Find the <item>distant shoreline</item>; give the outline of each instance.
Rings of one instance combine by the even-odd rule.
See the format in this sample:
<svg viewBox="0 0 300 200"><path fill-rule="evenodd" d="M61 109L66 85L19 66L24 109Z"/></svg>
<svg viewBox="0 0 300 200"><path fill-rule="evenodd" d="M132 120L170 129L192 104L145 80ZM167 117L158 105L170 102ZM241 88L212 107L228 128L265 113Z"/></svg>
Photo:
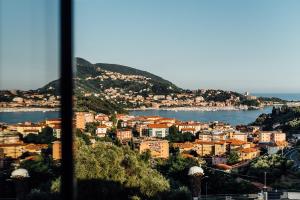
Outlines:
<svg viewBox="0 0 300 200"><path fill-rule="evenodd" d="M40 108L24 107L21 107L17 108L0 108L0 112L44 112L59 111L59 108Z"/></svg>
<svg viewBox="0 0 300 200"><path fill-rule="evenodd" d="M157 110L174 111L201 111L205 112L220 111L237 111L246 110L250 110L248 106L226 106L222 107L214 106L206 106L204 107L178 107L166 108L168 107L162 108L141 108L127 109L125 110L132 111L138 111L153 110Z"/></svg>

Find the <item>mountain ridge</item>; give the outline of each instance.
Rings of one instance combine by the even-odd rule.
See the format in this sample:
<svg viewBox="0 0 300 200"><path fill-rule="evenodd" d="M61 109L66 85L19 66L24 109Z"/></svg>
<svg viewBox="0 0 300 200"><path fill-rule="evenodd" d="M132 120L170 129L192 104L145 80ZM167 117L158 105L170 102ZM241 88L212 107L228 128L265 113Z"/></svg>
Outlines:
<svg viewBox="0 0 300 200"><path fill-rule="evenodd" d="M118 73L123 75L132 76L143 76L141 77L137 77L142 79L144 76L151 84L149 85L153 88L150 88L150 93L152 89L152 92L156 94L162 93L177 92L182 90L182 89L176 86L176 85L169 81L161 77L146 71L141 70L131 67L123 65L118 64L102 63L97 63L93 64L86 60L80 57L76 58L76 77L79 78L87 78L91 76L89 75L94 75L101 76L107 71L115 73L118 75ZM137 84L141 87L143 86L139 84ZM134 78L132 82L136 82L134 80ZM122 88L122 85L119 86ZM127 85L123 85L124 86L123 87Z"/></svg>
<svg viewBox="0 0 300 200"><path fill-rule="evenodd" d="M116 110L120 111L126 108L147 108L156 107L197 106L236 106L245 105L255 109L261 107L262 103L272 103L271 98L258 98L241 94L233 91L215 90L211 89L203 90L184 90L167 80L154 74L128 66L118 64L100 63L93 64L83 58L77 57L76 60L74 82L74 94L78 101L78 110L87 110L91 109L99 112L101 111ZM59 80L55 80L36 90L41 93L50 93L59 94ZM101 105L100 108L97 104Z"/></svg>

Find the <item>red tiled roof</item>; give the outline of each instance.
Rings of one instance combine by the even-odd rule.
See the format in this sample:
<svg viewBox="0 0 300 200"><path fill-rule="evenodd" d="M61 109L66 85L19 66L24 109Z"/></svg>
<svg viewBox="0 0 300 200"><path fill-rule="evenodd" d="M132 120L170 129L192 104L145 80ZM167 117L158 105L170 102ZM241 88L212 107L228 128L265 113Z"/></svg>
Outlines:
<svg viewBox="0 0 300 200"><path fill-rule="evenodd" d="M170 128L165 124L148 124L148 126L147 124L148 128Z"/></svg>
<svg viewBox="0 0 300 200"><path fill-rule="evenodd" d="M195 128L183 128L180 130L185 131L195 131Z"/></svg>
<svg viewBox="0 0 300 200"><path fill-rule="evenodd" d="M174 147L183 148L193 148L194 144L193 146L193 143L189 142L184 142L186 143L174 143L173 145Z"/></svg>
<svg viewBox="0 0 300 200"><path fill-rule="evenodd" d="M22 146L26 145L24 144L20 142L20 143L6 144L0 144L0 148L3 147L13 147Z"/></svg>
<svg viewBox="0 0 300 200"><path fill-rule="evenodd" d="M107 128L107 126L105 125L101 125L97 126L97 128Z"/></svg>
<svg viewBox="0 0 300 200"><path fill-rule="evenodd" d="M200 144L210 144L211 145L218 144L222 145L226 143L225 142L224 140L216 141L207 141L196 139L197 140L193 143Z"/></svg>
<svg viewBox="0 0 300 200"><path fill-rule="evenodd" d="M226 142L231 144L232 145L236 145L237 146L246 144L246 142L236 139L230 139L226 140Z"/></svg>
<svg viewBox="0 0 300 200"><path fill-rule="evenodd" d="M26 149L31 150L39 150L47 148L49 146L46 144L27 144L25 147Z"/></svg>
<svg viewBox="0 0 300 200"><path fill-rule="evenodd" d="M259 150L255 148L244 148L246 149L241 149L240 152L245 153L247 153L258 152Z"/></svg>

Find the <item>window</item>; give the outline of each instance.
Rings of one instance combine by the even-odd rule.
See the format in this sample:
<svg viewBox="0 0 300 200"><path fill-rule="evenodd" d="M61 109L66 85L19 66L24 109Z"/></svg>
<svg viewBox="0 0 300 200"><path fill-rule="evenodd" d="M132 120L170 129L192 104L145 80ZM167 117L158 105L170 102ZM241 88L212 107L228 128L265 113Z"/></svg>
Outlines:
<svg viewBox="0 0 300 200"><path fill-rule="evenodd" d="M299 88L299 38L300 32L298 28L300 3L290 0L283 2L266 0L241 2L233 0L213 2L209 1L133 1L129 3L118 0L111 1L85 0L29 0L25 1L1 0L0 5L0 186L0 199L102 199L220 199L225 197L238 199L261 198L269 192L271 196L289 195L289 191L298 191L300 183L296 175L299 171L298 141L296 135L300 131L299 112L300 101Z"/></svg>

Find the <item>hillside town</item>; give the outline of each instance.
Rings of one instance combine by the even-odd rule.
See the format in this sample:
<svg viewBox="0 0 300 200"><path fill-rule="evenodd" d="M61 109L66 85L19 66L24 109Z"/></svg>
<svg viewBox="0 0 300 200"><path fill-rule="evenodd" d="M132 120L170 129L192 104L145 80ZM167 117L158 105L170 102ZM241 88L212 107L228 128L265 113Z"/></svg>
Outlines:
<svg viewBox="0 0 300 200"><path fill-rule="evenodd" d="M161 94L155 94L147 93L149 89L143 89L139 91L134 91L130 90L128 91L118 87L103 88L103 93L81 91L79 86L78 88L84 97L89 97L93 96L97 98L102 98L113 102L117 102L128 109L137 109L141 110L146 109L158 109L181 110L197 109L200 110L244 110L261 108L264 106L268 106L278 104L283 102L261 101L255 96L250 95L249 93L245 93L243 96L246 100L241 101L240 97L235 93L228 91L206 90L184 91L179 93ZM48 110L46 111L55 110L59 110L60 102L60 96L50 93L41 93L37 91L1 91L1 95L0 104L1 112L8 111L33 110L31 111ZM125 81L132 81L132 79L138 79L134 81L141 81L141 76L130 75L126 76L125 75L119 76L113 75L110 78L116 77L122 80L126 77ZM146 81L150 78L143 77L143 81ZM89 77L85 80L93 80L93 77ZM49 87L49 91L53 90L53 88ZM105 78L105 76L100 78Z"/></svg>
<svg viewBox="0 0 300 200"><path fill-rule="evenodd" d="M256 158L264 154L274 155L279 151L283 151L289 144L286 137L286 133L279 131L262 131L258 126L248 126L242 125L234 127L229 124L218 122L213 122L181 121L174 118L166 118L158 116L139 116L137 117L124 114L104 115L106 114L95 114L88 112L76 112L74 119L75 127L82 135L86 136L91 144L100 141L111 143L117 140L120 144L132 146L133 149L141 153L148 151L153 159L158 158L167 159L175 149L184 157L200 158L214 167L226 170L232 168L232 164L237 165ZM0 167L3 167L4 160L10 158L16 161L20 161L20 157L24 157L24 153L30 153L27 155L40 154L42 150L49 148L48 144L28 143L30 137L37 136L43 134L47 128L50 130L52 140L48 141L52 146L52 155L54 160L61 160L60 150L61 152L60 138L61 134L60 119L48 119L38 123L27 122L15 124L2 124L0 136L1 163ZM185 139L178 141L171 139L175 135L189 135L191 139ZM233 152L237 153L238 160L233 161L227 160Z"/></svg>
<svg viewBox="0 0 300 200"><path fill-rule="evenodd" d="M44 110L58 110L58 109L60 105L60 96L49 93L40 93L36 91L32 91L2 90L0 93L1 97L0 102L0 106L1 112L6 111L14 111L14 109L19 110L23 108L24 109L25 108L33 110L40 108L44 108Z"/></svg>
<svg viewBox="0 0 300 200"><path fill-rule="evenodd" d="M266 105L272 105L275 103L283 103L281 102L265 101L261 100L247 92L243 95L232 91L212 90L198 89L200 90L184 90L180 89L175 90L174 86L169 86L165 89L169 91L167 92L156 93L152 91L153 87L160 87L160 84L155 85L150 81L153 81L151 77L140 75L126 74L105 70L97 65L96 70L100 75L94 75L89 74L83 77L77 77L75 80L79 82L84 81L84 82L93 84L95 81L99 84L100 88L99 92L94 92L88 91L84 88L79 86L77 88L81 94L86 97L92 96L105 98L107 100L116 100L128 108L133 109L167 109L210 108L218 110L226 109L241 109L246 110L250 108L256 109ZM126 87L129 83L130 87ZM103 97L100 95L105 94ZM139 87L134 87L135 85Z"/></svg>

